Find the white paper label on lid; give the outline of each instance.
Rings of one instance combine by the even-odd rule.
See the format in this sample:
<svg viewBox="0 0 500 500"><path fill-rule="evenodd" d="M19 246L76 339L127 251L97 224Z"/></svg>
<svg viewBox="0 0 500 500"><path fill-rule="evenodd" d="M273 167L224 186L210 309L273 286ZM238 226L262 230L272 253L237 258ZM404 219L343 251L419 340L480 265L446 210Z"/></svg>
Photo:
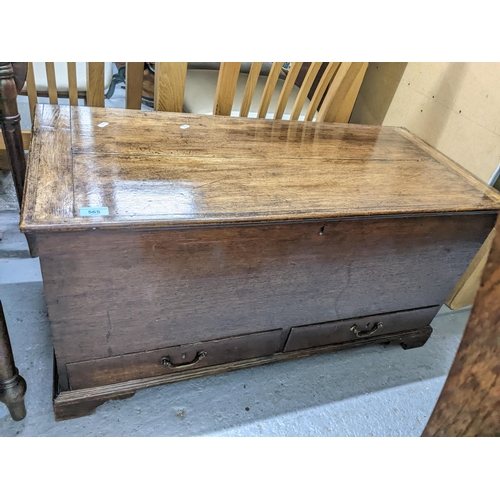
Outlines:
<svg viewBox="0 0 500 500"><path fill-rule="evenodd" d="M79 210L80 216L107 216L109 215L109 211L108 207L81 207Z"/></svg>

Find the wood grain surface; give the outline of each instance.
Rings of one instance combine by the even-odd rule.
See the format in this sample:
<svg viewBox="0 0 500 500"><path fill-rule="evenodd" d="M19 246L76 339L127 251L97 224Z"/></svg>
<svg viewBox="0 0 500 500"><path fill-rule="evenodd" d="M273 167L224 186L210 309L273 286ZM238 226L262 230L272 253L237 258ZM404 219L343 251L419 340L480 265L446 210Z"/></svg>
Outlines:
<svg viewBox="0 0 500 500"><path fill-rule="evenodd" d="M87 83L86 102L87 106L93 107L95 106L104 108L104 86L105 64L104 62L87 62Z"/></svg>
<svg viewBox="0 0 500 500"><path fill-rule="evenodd" d="M139 379L177 373L182 371L229 363L266 356L270 356L282 350L282 329L269 332L263 332L224 339L179 346L165 349L161 349L68 364L67 368L70 386L72 390L117 383L129 380ZM167 357L170 365L163 362Z"/></svg>
<svg viewBox="0 0 500 500"><path fill-rule="evenodd" d="M496 226L495 237L482 276L481 281L465 331L457 353L438 401L422 435L426 437L435 436L440 437L477 436L500 437L500 256L500 217Z"/></svg>
<svg viewBox="0 0 500 500"><path fill-rule="evenodd" d="M37 113L33 127L33 135L27 167L28 174L25 185L25 197L22 209L24 222L29 224L33 221L40 221L47 220L51 221L72 219L74 215L73 204L73 165L71 152L70 121L70 108L65 106L41 106L37 108Z"/></svg>
<svg viewBox="0 0 500 500"><path fill-rule="evenodd" d="M221 62L220 67L215 94L213 112L214 115L221 115L228 116L231 114L241 63L237 62L238 63Z"/></svg>
<svg viewBox="0 0 500 500"><path fill-rule="evenodd" d="M284 85L283 85L276 108L274 115L274 119L281 119L286 108L287 103L295 82L298 74L303 63L299 62L293 62L287 74Z"/></svg>
<svg viewBox="0 0 500 500"><path fill-rule="evenodd" d="M105 109L47 106L39 107L35 129L56 132L56 136L34 142L28 172L30 185L37 185L36 199L30 199L22 218L22 231L72 229L99 227L127 227L131 222L140 227L161 227L191 224L279 221L327 218L343 216L411 214L467 211L498 211L500 204L498 193L405 132L390 128L322 123L299 123L295 122ZM107 217L80 217L79 209L86 206L105 206L110 209ZM55 157L62 159L52 171L37 177L36 172L48 163L52 166Z"/></svg>
<svg viewBox="0 0 500 500"><path fill-rule="evenodd" d="M184 87L186 78L187 66L186 62L179 63L161 62L155 65L154 105L156 111L181 112L183 108L184 94Z"/></svg>
<svg viewBox="0 0 500 500"><path fill-rule="evenodd" d="M446 304L450 309L456 310L473 304L475 296L477 292L491 248L496 232L494 228L490 233L481 247L469 265L466 271L457 283L447 299Z"/></svg>
<svg viewBox="0 0 500 500"><path fill-rule="evenodd" d="M135 109L139 110L141 109L144 74L144 62L126 62L126 109Z"/></svg>
<svg viewBox="0 0 500 500"><path fill-rule="evenodd" d="M491 215L475 216L361 219L267 225L137 231L82 231L39 234L38 240L45 294L52 323L55 352L61 363L104 357L192 343L269 330L432 306L442 304L493 225L495 217Z"/></svg>
<svg viewBox="0 0 500 500"><path fill-rule="evenodd" d="M321 67L323 63L319 62L313 62L310 66L301 85L292 109L291 116L290 120L297 120L301 112L308 94Z"/></svg>
<svg viewBox="0 0 500 500"><path fill-rule="evenodd" d="M258 79L263 63L261 62L252 62L251 69L250 69L245 87L245 89L240 108L240 117L248 117L248 115Z"/></svg>
<svg viewBox="0 0 500 500"><path fill-rule="evenodd" d="M361 338L374 337L405 331L410 324L414 328L423 328L429 325L436 315L441 306L434 306L425 308L402 311L359 318L352 318L344 320L294 327L291 330L283 352L288 352L333 344L338 344L355 341Z"/></svg>
<svg viewBox="0 0 500 500"><path fill-rule="evenodd" d="M374 338L361 339L357 341L308 349L286 353L277 353L273 355L243 360L225 364L172 373L118 383L65 391L57 392L53 402L54 406L55 420L62 420L79 417L93 413L97 407L107 401L114 399L123 399L133 396L137 390L150 388L165 384L230 372L236 370L260 366L276 362L303 358L313 355L349 349L378 343L391 344L400 344L404 349L418 347L424 344L432 332L431 326L420 330L404 332L398 335L381 336Z"/></svg>
<svg viewBox="0 0 500 500"><path fill-rule="evenodd" d="M274 90L280 74L283 62L273 62L271 69L264 88L261 100L258 110L257 114L258 118L264 118L269 108Z"/></svg>

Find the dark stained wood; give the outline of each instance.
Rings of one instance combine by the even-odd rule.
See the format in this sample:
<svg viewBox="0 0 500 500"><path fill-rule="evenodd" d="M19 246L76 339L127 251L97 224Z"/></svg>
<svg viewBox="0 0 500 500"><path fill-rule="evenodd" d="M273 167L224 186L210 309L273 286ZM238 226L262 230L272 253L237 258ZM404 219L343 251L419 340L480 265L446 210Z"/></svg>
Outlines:
<svg viewBox="0 0 500 500"><path fill-rule="evenodd" d="M438 305L442 304L496 220L493 215L455 216L343 220L258 226L241 226L143 231L119 231L63 232L38 235L45 294L52 323L55 351L60 364L223 338L255 332Z"/></svg>
<svg viewBox="0 0 500 500"><path fill-rule="evenodd" d="M406 348L421 346L431 334L430 322L494 225L500 206L499 194L404 130L323 123L304 123L140 111L42 106L38 111L28 171L26 197L21 220L22 231L37 236L46 299L51 320L58 381L55 404L57 418L79 414L111 397L145 387L152 380L173 381L181 374L190 377L277 360L284 356L315 352L313 345L332 342L325 349L350 347L368 342L396 341ZM289 331L298 327L363 318L366 324L381 316L388 326L369 339L352 332L317 342L312 338L301 345L299 351L283 353ZM88 216L80 213L82 207L107 207L108 216ZM169 359L159 366L158 354ZM174 368L183 359L189 366Z"/></svg>
<svg viewBox="0 0 500 500"><path fill-rule="evenodd" d="M396 336L391 335L362 339L355 342L349 342L285 353L281 352L270 356L243 360L221 365L213 366L174 373L102 386L59 392L54 399L54 411L56 420L63 420L88 415L94 412L97 407L109 400L122 399L133 396L137 390L155 387L165 384L231 372L237 370L261 366L271 363L304 358L313 355L317 355L375 344L400 344L404 349L413 347L413 342L418 342L418 346L423 345L433 331L430 326L420 330L404 332Z"/></svg>
<svg viewBox="0 0 500 500"><path fill-rule="evenodd" d="M171 113L155 113L130 110L55 107L41 106L35 124L37 142L33 142L29 173L29 185L38 187L36 197L31 196L21 221L21 229L28 233L35 231L103 227L156 227L221 223L277 221L345 216L438 213L461 211L496 211L500 205L500 194L459 167L430 153L421 145L396 129L354 125L304 123ZM110 216L97 218L80 217L79 210L83 205L109 207Z"/></svg>
<svg viewBox="0 0 500 500"><path fill-rule="evenodd" d="M20 209L23 202L23 195L26 173L25 142L20 124L21 120L17 105L17 96L26 79L27 71L27 63L20 62L16 63L2 62L0 65L0 125L2 130L3 142L6 148L8 161L11 167L13 180ZM38 254L34 235L28 234L26 236L31 256L35 258Z"/></svg>
<svg viewBox="0 0 500 500"><path fill-rule="evenodd" d="M15 365L13 354L2 304L0 301L0 402L6 404L12 418L17 421L24 419L26 415L26 410L24 400L27 386L23 377L19 375L18 369Z"/></svg>
<svg viewBox="0 0 500 500"><path fill-rule="evenodd" d="M496 235L482 276L481 281L463 337L441 394L423 433L423 437L438 436L456 437L461 436L491 436L500 437L500 218L496 226Z"/></svg>
<svg viewBox="0 0 500 500"><path fill-rule="evenodd" d="M402 348L406 350L421 347L426 343L430 336L432 332L432 328L428 327L421 330L412 334L407 336L399 342Z"/></svg>
<svg viewBox="0 0 500 500"><path fill-rule="evenodd" d="M335 158L339 159L416 161L430 157L391 127L321 123L304 123L275 120L257 120L250 118L240 118L235 121L234 117L127 110L104 108L77 107L72 109L72 145L74 153L110 154L171 155L213 157L225 157L282 158ZM136 132L139 127L148 138L146 142L143 135ZM105 127L97 127L102 122L110 123ZM189 125L188 129L181 129L181 125Z"/></svg>
<svg viewBox="0 0 500 500"><path fill-rule="evenodd" d="M439 310L440 306L428 308L397 312L331 322L296 327L292 328L284 350L286 352L332 344L338 344L351 341L355 341L361 338L372 337L405 331L410 324L413 328L423 328L429 325Z"/></svg>
<svg viewBox="0 0 500 500"><path fill-rule="evenodd" d="M8 155L12 168L12 173L17 196L20 206L22 205L23 193L26 171L26 163L20 124L21 118L17 106L17 86L21 84L22 77L16 76L12 63L3 61L0 65L0 123L4 140ZM26 77L27 66L19 66L18 62L18 68L24 77Z"/></svg>
<svg viewBox="0 0 500 500"><path fill-rule="evenodd" d="M225 339L186 345L171 348L140 352L126 355L68 364L67 369L71 390L117 383L137 379L159 376L170 373L223 364L275 354L279 351L282 330L258 333Z"/></svg>
<svg viewBox="0 0 500 500"><path fill-rule="evenodd" d="M72 419L93 414L99 406L109 401L127 399L135 395L135 391L123 391L118 394L106 394L90 395L87 397L78 397L78 394L68 393L74 396L68 400L61 401L59 397L56 398L54 402L54 414L56 421Z"/></svg>
<svg viewBox="0 0 500 500"><path fill-rule="evenodd" d="M21 219L28 223L32 221L58 220L73 219L73 191L71 147L69 131L70 127L70 106L38 106L33 128L33 135L28 162L29 175L27 180L26 197L26 202L23 208Z"/></svg>

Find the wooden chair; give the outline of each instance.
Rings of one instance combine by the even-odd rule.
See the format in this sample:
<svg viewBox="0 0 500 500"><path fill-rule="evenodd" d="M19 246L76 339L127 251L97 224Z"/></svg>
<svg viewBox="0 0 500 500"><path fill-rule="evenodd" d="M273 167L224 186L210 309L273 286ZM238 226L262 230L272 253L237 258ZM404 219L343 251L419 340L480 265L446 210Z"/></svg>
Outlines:
<svg viewBox="0 0 500 500"><path fill-rule="evenodd" d="M323 63L311 62L298 88L295 84L300 71L305 63L293 62L285 73L282 62L266 63L256 62L250 63L230 62L214 63L160 62L155 64L154 110L160 111L183 112L257 118L348 122L368 64L361 62L333 62L327 64L318 83L317 77ZM144 67L143 63L126 63L126 108L140 110ZM317 85L311 97L311 89L316 80Z"/></svg>

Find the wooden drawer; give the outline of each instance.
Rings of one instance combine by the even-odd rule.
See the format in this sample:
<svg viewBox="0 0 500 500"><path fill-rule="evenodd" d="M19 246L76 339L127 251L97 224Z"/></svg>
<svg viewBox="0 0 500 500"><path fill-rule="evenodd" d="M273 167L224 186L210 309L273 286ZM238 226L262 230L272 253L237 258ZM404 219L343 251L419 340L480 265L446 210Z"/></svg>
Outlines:
<svg viewBox="0 0 500 500"><path fill-rule="evenodd" d="M282 329L244 335L230 338L167 348L67 364L67 370L71 390L89 387L94 387L132 380L158 376L210 366L223 364L248 359L272 355L282 349Z"/></svg>
<svg viewBox="0 0 500 500"><path fill-rule="evenodd" d="M359 340L361 338L373 337L427 327L439 310L439 306L432 307L371 316L367 316L339 321L295 327L292 328L284 350L286 352Z"/></svg>

